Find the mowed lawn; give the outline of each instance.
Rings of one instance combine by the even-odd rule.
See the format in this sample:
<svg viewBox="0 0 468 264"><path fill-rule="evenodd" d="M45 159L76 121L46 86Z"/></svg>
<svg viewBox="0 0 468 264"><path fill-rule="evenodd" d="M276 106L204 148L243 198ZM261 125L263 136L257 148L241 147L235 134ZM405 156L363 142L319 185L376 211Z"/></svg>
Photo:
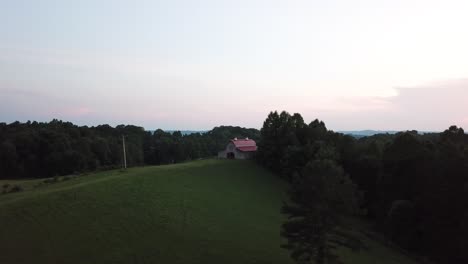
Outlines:
<svg viewBox="0 0 468 264"><path fill-rule="evenodd" d="M292 263L287 252L281 248L280 226L283 219L279 212L288 185L250 161L216 160L204 160L174 165L133 168L125 172L115 171L103 172L77 178L69 181L50 184L22 192L0 196L0 263L197 263L266 263ZM369 251L358 253L343 251L348 263L412 263L405 257L373 241L369 241Z"/></svg>

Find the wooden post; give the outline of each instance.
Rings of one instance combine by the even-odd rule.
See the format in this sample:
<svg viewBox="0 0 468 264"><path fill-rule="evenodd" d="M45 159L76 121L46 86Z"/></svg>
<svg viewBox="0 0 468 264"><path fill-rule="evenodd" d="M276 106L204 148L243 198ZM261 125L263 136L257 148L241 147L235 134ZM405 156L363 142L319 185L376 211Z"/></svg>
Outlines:
<svg viewBox="0 0 468 264"><path fill-rule="evenodd" d="M127 169L126 155L125 142L125 137L123 134L122 138L123 146L123 151L124 165L124 169Z"/></svg>

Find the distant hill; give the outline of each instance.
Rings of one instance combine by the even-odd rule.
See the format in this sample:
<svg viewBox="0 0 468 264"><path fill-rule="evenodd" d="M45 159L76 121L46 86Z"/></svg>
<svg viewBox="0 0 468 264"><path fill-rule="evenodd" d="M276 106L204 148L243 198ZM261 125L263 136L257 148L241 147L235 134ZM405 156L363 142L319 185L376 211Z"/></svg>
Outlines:
<svg viewBox="0 0 468 264"><path fill-rule="evenodd" d="M165 132L169 133L173 133L177 131L179 131L183 134L181 135L188 135L196 133L198 133L202 134L207 132L210 130L162 130ZM152 133L153 133L157 130L146 130Z"/></svg>
<svg viewBox="0 0 468 264"><path fill-rule="evenodd" d="M401 131L389 130L358 130L354 131L336 131L347 135L351 135L355 137L363 137L372 136L378 134L395 134Z"/></svg>
<svg viewBox="0 0 468 264"><path fill-rule="evenodd" d="M208 130L199 130L201 131L195 130L164 130L164 131L169 133L173 133L177 131L181 132L182 135L188 135L196 133L198 133L202 134L208 132Z"/></svg>
<svg viewBox="0 0 468 264"><path fill-rule="evenodd" d="M356 137L356 138L367 137L379 134L396 134L404 131L388 130L358 130L354 131L336 131L343 134L350 135ZM441 132L427 131L418 131L419 134L424 134L439 133Z"/></svg>

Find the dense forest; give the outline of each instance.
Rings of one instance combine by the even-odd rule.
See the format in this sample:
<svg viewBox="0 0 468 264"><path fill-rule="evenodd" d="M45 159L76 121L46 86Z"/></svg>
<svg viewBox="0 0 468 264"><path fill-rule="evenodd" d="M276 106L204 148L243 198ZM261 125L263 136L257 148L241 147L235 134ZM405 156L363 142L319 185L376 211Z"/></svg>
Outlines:
<svg viewBox="0 0 468 264"><path fill-rule="evenodd" d="M159 130L152 132L146 131L141 127L129 125L121 125L114 127L107 125L101 125L93 127L78 126L71 123L55 120L47 123L31 122L22 123L16 122L10 124L0 123L0 179L25 178L40 178L122 167L123 162L122 137L125 136L127 164L131 166L168 164L215 156L219 150L224 148L229 139L236 137L247 137L255 139L259 139L259 130L227 126L217 127L210 131L203 133L195 133L184 135L178 131L170 133Z"/></svg>
<svg viewBox="0 0 468 264"><path fill-rule="evenodd" d="M323 122L318 119L306 124L300 114L271 112L265 121L261 130L227 126L217 127L207 132L184 135L180 132L146 131L141 127L127 125L86 127L56 120L46 123L30 122L0 123L0 178L40 178L121 167L123 162L122 137L125 137L128 166L168 164L214 156L233 137L250 137L258 142L257 162L288 181L291 186L290 198L281 211L287 216L287 220L282 226L281 232L287 242L282 246L290 250L292 257L299 262L313 261L321 263L337 258L333 250L336 246L359 248L360 244L347 230L349 216L363 217L376 224L376 228L392 243L407 251L439 263L468 263L468 138L463 129L453 126L441 133L420 134L416 131L408 131L395 134L381 134L368 137L357 138L328 130Z"/></svg>
<svg viewBox="0 0 468 264"><path fill-rule="evenodd" d="M461 128L453 126L442 133L420 134L416 131L401 132L395 135L383 134L358 139L328 130L323 122L316 120L307 125L299 114L290 115L286 112L271 112L263 125L257 158L258 162L291 182L290 201L283 206L283 212L289 219L282 225L282 235L288 240L284 247L290 250L292 257L301 263L313 260L318 264L337 257L332 253L335 246L356 247L351 235L346 233L346 217L353 215L363 216L373 221L388 240L402 248L417 255L429 258L439 263L468 263L468 137Z"/></svg>

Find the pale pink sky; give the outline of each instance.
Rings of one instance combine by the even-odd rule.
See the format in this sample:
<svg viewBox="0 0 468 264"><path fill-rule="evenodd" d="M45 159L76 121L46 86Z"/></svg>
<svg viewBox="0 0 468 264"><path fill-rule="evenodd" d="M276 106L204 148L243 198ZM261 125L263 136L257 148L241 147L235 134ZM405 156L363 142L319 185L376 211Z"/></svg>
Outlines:
<svg viewBox="0 0 468 264"><path fill-rule="evenodd" d="M453 124L468 127L468 26L468 1L399 0L389 1L367 0L345 1L266 0L136 1L85 0L81 1L22 0L2 3L0 10L0 122L35 120L46 121L56 118L88 125L107 123L114 125L122 123L140 125L148 128L205 130L220 125L236 125L259 128L270 110L284 110L301 113L307 121L317 118L324 120L329 128L336 130L378 129L387 130L442 130Z"/></svg>

